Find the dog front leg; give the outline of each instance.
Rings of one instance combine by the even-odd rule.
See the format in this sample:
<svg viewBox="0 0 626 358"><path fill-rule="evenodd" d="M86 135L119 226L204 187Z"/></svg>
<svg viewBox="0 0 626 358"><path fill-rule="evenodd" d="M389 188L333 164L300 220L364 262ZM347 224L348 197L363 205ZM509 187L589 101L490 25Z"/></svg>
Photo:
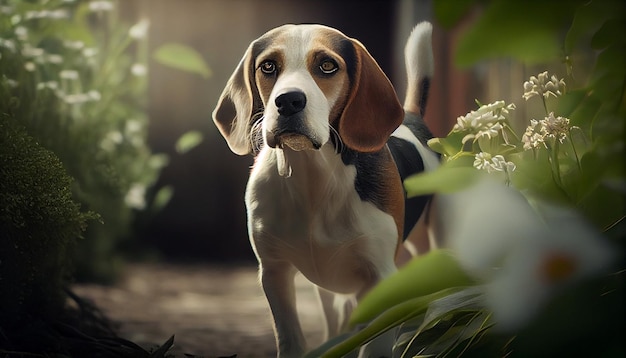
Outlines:
<svg viewBox="0 0 626 358"><path fill-rule="evenodd" d="M261 274L261 282L273 316L274 322L274 327L279 358L290 358L301 357L304 353L306 348L306 344L297 313L296 306L296 299L294 279L296 271L294 267L287 263L278 263L274 262L270 264L261 264L260 268Z"/></svg>

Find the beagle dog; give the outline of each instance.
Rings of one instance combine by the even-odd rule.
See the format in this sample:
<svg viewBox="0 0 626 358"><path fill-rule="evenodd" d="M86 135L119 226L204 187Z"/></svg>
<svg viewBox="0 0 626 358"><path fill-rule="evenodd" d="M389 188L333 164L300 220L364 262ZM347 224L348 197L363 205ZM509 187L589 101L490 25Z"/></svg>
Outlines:
<svg viewBox="0 0 626 358"><path fill-rule="evenodd" d="M272 313L279 357L299 357L306 351L306 344L296 312L294 275L300 271L317 289L325 316L327 337L335 335L344 327L351 305L359 300L378 282L396 271L396 254L427 206L428 197L406 200L402 180L412 174L438 166L438 157L426 147L426 141L432 136L422 119L433 69L431 42L431 25L425 22L417 25L408 39L405 52L409 86L403 109L389 80L362 44L334 29L319 25L286 25L273 29L251 43L226 85L213 113L213 120L233 152L240 155L252 154L256 158L247 185L245 199L250 240L259 263L261 283ZM389 342L381 344L369 344L362 349L361 356L390 356L392 347Z"/></svg>

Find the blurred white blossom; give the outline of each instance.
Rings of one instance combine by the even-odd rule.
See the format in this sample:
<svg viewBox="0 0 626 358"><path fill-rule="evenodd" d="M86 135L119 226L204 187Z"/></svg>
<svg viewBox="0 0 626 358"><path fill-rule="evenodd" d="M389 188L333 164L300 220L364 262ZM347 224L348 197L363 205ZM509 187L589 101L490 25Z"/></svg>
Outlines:
<svg viewBox="0 0 626 358"><path fill-rule="evenodd" d="M493 314L496 329L507 331L518 329L531 320L553 294L567 285L589 276L603 273L615 259L613 249L601 234L590 225L577 213L569 209L538 202L531 205L521 193L494 180L482 179L464 191L441 196L437 209L442 213L443 223L447 230L447 243L463 268L473 276L485 283L485 305Z"/></svg>
<svg viewBox="0 0 626 358"><path fill-rule="evenodd" d="M39 90L48 89L53 90L57 90L59 87L58 82L54 81L46 81L48 82L44 82L38 83L36 88Z"/></svg>
<svg viewBox="0 0 626 358"><path fill-rule="evenodd" d="M64 9L59 9L55 10L51 10L31 11L26 12L24 16L25 20L38 19L50 19L54 20L65 19L69 18L69 14L68 10Z"/></svg>
<svg viewBox="0 0 626 358"><path fill-rule="evenodd" d="M16 46L14 41L10 39L4 39L0 38L0 47L3 47L8 50L12 52L15 52L16 50Z"/></svg>
<svg viewBox="0 0 626 358"><path fill-rule="evenodd" d="M131 68L131 72L134 76L141 77L145 76L147 73L147 68L144 64L136 63L134 64L133 64Z"/></svg>
<svg viewBox="0 0 626 358"><path fill-rule="evenodd" d="M100 143L100 147L104 150L108 152L112 152L115 150L116 146L122 143L124 137L123 136L121 132L117 131L109 131L104 137L101 141Z"/></svg>
<svg viewBox="0 0 626 358"><path fill-rule="evenodd" d="M144 18L136 24L131 27L129 31L129 36L132 38L137 40L145 38L147 34L149 27L150 23L148 19Z"/></svg>
<svg viewBox="0 0 626 358"><path fill-rule="evenodd" d="M24 41L28 39L28 30L26 27L22 26L17 26L14 30L14 32L16 36L19 40Z"/></svg>
<svg viewBox="0 0 626 358"><path fill-rule="evenodd" d="M84 48L85 46L84 42L80 41L74 41L66 40L64 41L63 42L63 46L66 48L76 50L80 50Z"/></svg>
<svg viewBox="0 0 626 358"><path fill-rule="evenodd" d="M34 63L30 61L29 61L25 63L24 62L24 67L26 71L30 72L34 72L36 69L36 67Z"/></svg>
<svg viewBox="0 0 626 358"><path fill-rule="evenodd" d="M61 55L55 54L46 54L45 59L48 63L56 64L60 64L63 63L63 58Z"/></svg>
<svg viewBox="0 0 626 358"><path fill-rule="evenodd" d="M62 79L72 80L76 80L79 78L79 74L77 71L73 70L64 70L59 73L59 77Z"/></svg>
<svg viewBox="0 0 626 358"><path fill-rule="evenodd" d="M140 183L136 183L131 186L125 197L125 204L131 208L140 210L144 209L146 205L145 198L146 186Z"/></svg>
<svg viewBox="0 0 626 358"><path fill-rule="evenodd" d="M103 12L112 11L114 8L114 4L110 1L100 0L102 1L91 1L89 4L89 10L95 12Z"/></svg>

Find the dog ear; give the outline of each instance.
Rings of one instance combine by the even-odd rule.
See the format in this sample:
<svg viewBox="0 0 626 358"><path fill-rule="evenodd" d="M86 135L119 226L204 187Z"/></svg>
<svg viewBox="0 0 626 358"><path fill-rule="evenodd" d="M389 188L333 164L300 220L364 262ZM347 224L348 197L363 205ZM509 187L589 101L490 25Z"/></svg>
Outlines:
<svg viewBox="0 0 626 358"><path fill-rule="evenodd" d="M338 130L344 143L350 148L362 152L372 152L380 150L385 144L391 134L403 121L404 112L391 83L380 67L361 43L356 40L352 39L355 52L355 68L348 99L340 118Z"/></svg>
<svg viewBox="0 0 626 358"><path fill-rule="evenodd" d="M253 122L252 116L263 108L262 102L255 83L254 74L254 65L253 52L254 42L249 47L228 81L212 114L213 120L220 132L226 140L231 150L238 155L245 155L251 153L252 149L251 133L251 129Z"/></svg>

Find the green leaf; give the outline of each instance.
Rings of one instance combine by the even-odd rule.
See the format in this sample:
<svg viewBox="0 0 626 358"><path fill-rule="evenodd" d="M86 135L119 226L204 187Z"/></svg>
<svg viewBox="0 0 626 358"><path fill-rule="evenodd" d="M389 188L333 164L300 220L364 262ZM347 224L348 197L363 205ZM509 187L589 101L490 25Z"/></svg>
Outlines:
<svg viewBox="0 0 626 358"><path fill-rule="evenodd" d="M365 327L353 335L347 338L324 353L320 357L342 357L381 334L405 321L412 319L426 312L431 302L459 291L463 288L452 287L434 292L427 295L408 299L404 301L399 301L392 303L388 303L385 307L391 307L383 312Z"/></svg>
<svg viewBox="0 0 626 358"><path fill-rule="evenodd" d="M616 34L624 32L625 28L624 23L624 18L620 19L611 19L603 23L601 28L594 34L592 39L591 44L594 49L603 49L613 44L622 45L624 44L624 40L623 36L616 36ZM620 10L624 12L624 9Z"/></svg>
<svg viewBox="0 0 626 358"><path fill-rule="evenodd" d="M158 211L165 207L169 202L173 196L174 192L173 188L170 186L165 186L160 188L156 194L152 206L152 211Z"/></svg>
<svg viewBox="0 0 626 358"><path fill-rule="evenodd" d="M414 298L424 296L452 287L469 285L473 282L447 250L434 250L423 256L415 258L393 275L381 282L366 295L353 312L349 322L351 326L372 320L387 308Z"/></svg>
<svg viewBox="0 0 626 358"><path fill-rule="evenodd" d="M595 0L582 4L576 11L570 28L567 33L565 40L564 49L566 54L571 54L577 46L584 42L589 41L589 37L597 31L606 20L618 14L620 10L614 7L621 2L611 1ZM613 35L614 38L621 37L614 34ZM623 33L621 31L617 33Z"/></svg>
<svg viewBox="0 0 626 358"><path fill-rule="evenodd" d="M462 140L467 133L464 131L453 131L448 134L446 138L433 138L428 141L428 145L433 151L437 152L446 156L452 156L458 153L463 149L463 145Z"/></svg>
<svg viewBox="0 0 626 358"><path fill-rule="evenodd" d="M197 131L189 131L182 135L177 141L175 146L176 150L179 154L184 154L198 145L203 141L203 136L201 132Z"/></svg>
<svg viewBox="0 0 626 358"><path fill-rule="evenodd" d="M168 43L170 44L165 44L156 49L153 55L154 60L164 65L185 71L201 75L204 78L209 78L212 74L212 72L200 53L188 46L176 43Z"/></svg>
<svg viewBox="0 0 626 358"><path fill-rule="evenodd" d="M462 189L470 185L481 173L471 166L458 166L453 162L448 162L432 172L426 172L415 175L408 178L404 181L404 185L407 192L407 197L412 197L436 193L451 193Z"/></svg>
<svg viewBox="0 0 626 358"><path fill-rule="evenodd" d="M462 67L467 67L481 60L500 57L512 57L528 64L534 64L559 59L561 44L559 33L567 26L572 14L579 2L575 1L564 2L544 1L533 1L531 7L528 2L520 1L495 0L489 3L483 14L459 41L456 51L456 64Z"/></svg>
<svg viewBox="0 0 626 358"><path fill-rule="evenodd" d="M453 1L447 0L435 0L433 3L433 10L435 14L435 17L442 26L449 29L459 22L462 18L477 1L475 0L457 0Z"/></svg>

